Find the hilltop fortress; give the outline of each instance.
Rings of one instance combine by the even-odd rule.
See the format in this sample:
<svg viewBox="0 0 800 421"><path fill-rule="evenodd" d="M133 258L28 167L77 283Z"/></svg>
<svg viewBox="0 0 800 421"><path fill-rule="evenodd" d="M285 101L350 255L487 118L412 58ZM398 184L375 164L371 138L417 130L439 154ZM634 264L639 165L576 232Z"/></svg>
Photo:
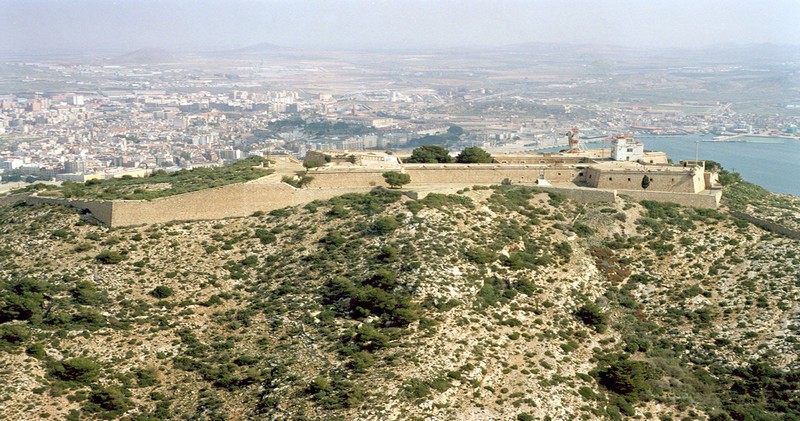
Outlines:
<svg viewBox="0 0 800 421"><path fill-rule="evenodd" d="M645 151L642 144L628 135L615 138L610 149L571 150L557 153L494 153L495 162L486 164L431 164L403 163L411 155L372 151L311 151L306 154L304 167L300 161L288 156L270 156L275 173L252 181L150 200L79 200L31 196L24 199L28 204L53 203L72 206L90 213L104 224L114 227L161 223L185 220L218 219L247 216L257 211L267 211L331 198L345 193L366 192L376 187L388 187L382 174L392 171L408 174L412 180L404 188L411 197L421 197L431 192L450 193L475 185L507 184L533 186L561 193L578 202L613 202L619 193L637 200L653 200L697 207L716 208L722 196L715 169L706 169L704 161L682 161L678 164L671 164L664 153ZM306 176L307 185L297 189L284 181Z"/></svg>
<svg viewBox="0 0 800 421"><path fill-rule="evenodd" d="M477 184L519 184L559 190L574 198L607 197L596 192L625 194L641 200L645 199L667 201L689 206L706 207L717 207L721 196L716 169L706 169L704 161L682 161L676 165L670 163L665 153L645 151L643 144L628 136L615 137L610 149L571 150L567 152L541 153L496 153L492 155L496 162L488 164L435 164L403 163L411 155L364 151L313 151L306 154L305 162L310 168L306 174L313 177L310 188L331 188L339 186L375 186L386 185L382 176L385 171L396 171L410 175L409 188L434 189L438 186L467 186ZM313 167L321 162L325 165Z"/></svg>

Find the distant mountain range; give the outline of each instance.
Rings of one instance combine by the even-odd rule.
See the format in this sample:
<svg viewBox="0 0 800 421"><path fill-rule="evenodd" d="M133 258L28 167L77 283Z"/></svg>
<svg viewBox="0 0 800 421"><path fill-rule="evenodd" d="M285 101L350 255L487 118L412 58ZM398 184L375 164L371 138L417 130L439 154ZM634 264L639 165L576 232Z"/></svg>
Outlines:
<svg viewBox="0 0 800 421"><path fill-rule="evenodd" d="M715 62L732 63L783 63L800 61L800 46L768 43L743 45L737 44L721 44L695 48L642 48L613 45L555 43L529 42L499 46L477 46L430 48L401 48L361 49L343 48L339 50L367 54L371 53L404 55L411 54L435 54L445 56L496 53L543 55L554 57L594 56L603 58L626 57L649 58L659 60L677 58L695 60L699 63ZM28 51L2 54L17 57L36 57L36 59L77 56L99 58L105 56L110 62L122 64L156 64L180 61L188 56L215 57L227 58L282 54L298 54L312 55L324 49L309 47L290 47L264 42L238 48L209 51L177 51L148 47L114 56L107 52Z"/></svg>
<svg viewBox="0 0 800 421"><path fill-rule="evenodd" d="M109 61L122 64L157 64L176 61L181 58L175 53L159 48L142 48L113 58Z"/></svg>

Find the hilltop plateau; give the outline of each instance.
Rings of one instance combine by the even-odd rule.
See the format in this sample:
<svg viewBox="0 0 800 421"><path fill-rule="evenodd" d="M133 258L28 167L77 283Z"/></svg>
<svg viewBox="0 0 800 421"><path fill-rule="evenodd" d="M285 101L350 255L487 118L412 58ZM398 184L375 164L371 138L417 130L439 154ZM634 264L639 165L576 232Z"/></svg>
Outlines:
<svg viewBox="0 0 800 421"><path fill-rule="evenodd" d="M432 193L416 201L395 190L378 189L242 218L109 229L64 206L0 206L0 414L9 419L494 419L793 419L800 417L798 356L800 263L798 242L733 216L727 207L711 210L620 198L613 204L577 204L559 195L521 186L473 187L452 195ZM729 207L797 230L800 200L772 195L739 181L725 188Z"/></svg>

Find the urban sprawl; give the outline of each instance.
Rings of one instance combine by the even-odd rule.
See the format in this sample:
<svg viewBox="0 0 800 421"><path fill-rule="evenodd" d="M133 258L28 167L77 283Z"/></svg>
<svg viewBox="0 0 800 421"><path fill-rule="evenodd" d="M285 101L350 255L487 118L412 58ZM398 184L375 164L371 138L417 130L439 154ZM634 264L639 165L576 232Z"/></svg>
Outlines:
<svg viewBox="0 0 800 421"><path fill-rule="evenodd" d="M520 152L567 145L566 133L573 127L579 128L581 143L599 141L623 134L670 135L704 133L718 138L743 134L797 136L798 117L776 114L735 112L731 103L707 101L643 104L618 102L602 104L546 94L598 83L596 79L557 81L543 86L538 95L522 93L493 84L488 87L453 83L427 88L404 84L387 88L352 89L357 83L335 87L270 90L258 82L260 69L232 73L192 72L171 67L108 65L67 65L35 62L12 64L27 76L19 83L35 85L39 73L58 81L57 89L0 94L0 176L4 182L49 180L82 182L95 178L143 176L155 170L176 171L185 168L225 165L252 155L293 155L299 158L314 150L408 150L424 144L443 144L454 152L471 145L498 152ZM318 68L292 70L297 73L320 73ZM100 85L88 87L86 80L102 80Z"/></svg>

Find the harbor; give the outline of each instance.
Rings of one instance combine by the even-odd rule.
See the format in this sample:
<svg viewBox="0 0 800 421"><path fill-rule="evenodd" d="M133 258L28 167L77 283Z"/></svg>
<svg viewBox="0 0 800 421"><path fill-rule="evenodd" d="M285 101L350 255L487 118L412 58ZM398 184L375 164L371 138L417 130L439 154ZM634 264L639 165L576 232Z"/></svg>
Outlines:
<svg viewBox="0 0 800 421"><path fill-rule="evenodd" d="M795 136L778 135L768 134L737 134L733 135L725 135L713 137L712 139L703 139L702 142L724 142L747 143L772 144L783 144L783 139L798 140L800 139Z"/></svg>

